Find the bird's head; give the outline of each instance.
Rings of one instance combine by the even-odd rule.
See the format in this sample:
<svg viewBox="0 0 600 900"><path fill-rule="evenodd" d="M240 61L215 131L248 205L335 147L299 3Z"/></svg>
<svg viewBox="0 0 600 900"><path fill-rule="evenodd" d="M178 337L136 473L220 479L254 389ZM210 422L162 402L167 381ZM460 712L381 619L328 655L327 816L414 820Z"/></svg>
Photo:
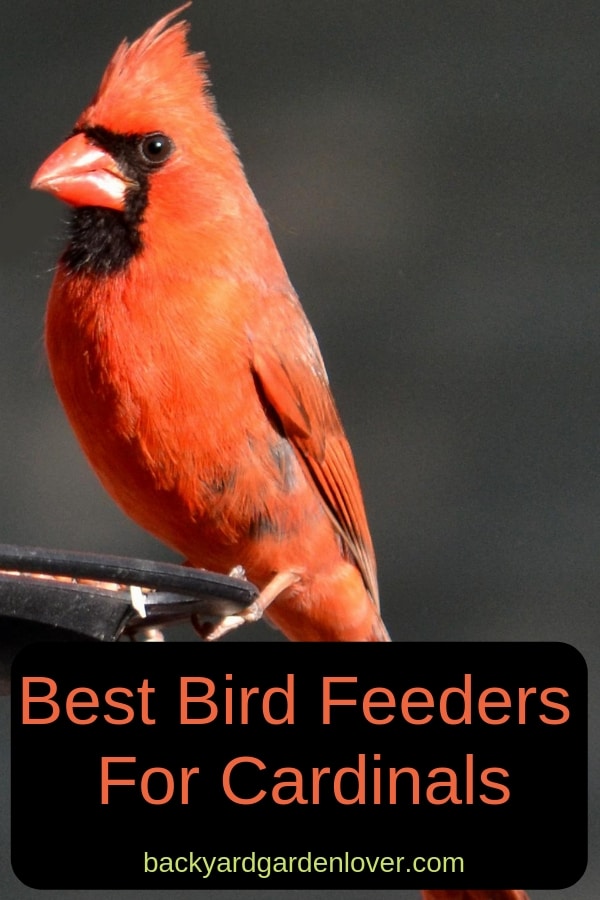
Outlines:
<svg viewBox="0 0 600 900"><path fill-rule="evenodd" d="M168 221L172 232L185 221L187 208L196 224L222 217L225 208L235 206L236 191L242 194L246 187L237 154L215 109L208 85L204 55L190 52L187 43L188 22L171 22L189 3L163 17L134 43L122 42L109 63L94 98L76 122L73 132L61 146L45 160L33 178L32 188L47 191L75 208L76 238L115 229L118 234L105 241L97 270L118 269L143 247L149 234L159 238L161 224ZM95 256L87 245L76 253L74 269ZM121 248L114 258L105 255L108 246Z"/></svg>

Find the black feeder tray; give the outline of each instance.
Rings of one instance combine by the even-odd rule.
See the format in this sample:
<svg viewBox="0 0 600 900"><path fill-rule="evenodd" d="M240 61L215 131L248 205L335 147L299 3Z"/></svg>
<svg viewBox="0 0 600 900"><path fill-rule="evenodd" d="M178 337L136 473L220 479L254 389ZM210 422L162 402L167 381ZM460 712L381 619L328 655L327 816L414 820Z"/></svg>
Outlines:
<svg viewBox="0 0 600 900"><path fill-rule="evenodd" d="M244 579L178 565L147 560L87 553L24 547L0 544L0 683L8 681L12 658L21 647L36 641L116 641L124 635L135 636L150 629L189 621L193 615L209 620L239 613L258 596L258 588ZM141 605L133 602L128 585L143 589ZM38 574L71 577L73 582L31 577ZM78 583L77 578L107 583L107 587ZM111 589L108 584L125 585L123 590Z"/></svg>

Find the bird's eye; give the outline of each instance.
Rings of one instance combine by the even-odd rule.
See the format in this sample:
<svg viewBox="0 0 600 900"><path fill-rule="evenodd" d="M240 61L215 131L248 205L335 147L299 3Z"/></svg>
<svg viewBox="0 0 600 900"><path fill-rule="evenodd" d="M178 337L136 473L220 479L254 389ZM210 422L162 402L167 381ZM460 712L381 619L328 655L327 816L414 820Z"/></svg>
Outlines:
<svg viewBox="0 0 600 900"><path fill-rule="evenodd" d="M165 162L170 156L174 149L174 144L168 136L162 133L152 133L144 137L139 144L139 149L142 156L146 162L152 165L159 165Z"/></svg>

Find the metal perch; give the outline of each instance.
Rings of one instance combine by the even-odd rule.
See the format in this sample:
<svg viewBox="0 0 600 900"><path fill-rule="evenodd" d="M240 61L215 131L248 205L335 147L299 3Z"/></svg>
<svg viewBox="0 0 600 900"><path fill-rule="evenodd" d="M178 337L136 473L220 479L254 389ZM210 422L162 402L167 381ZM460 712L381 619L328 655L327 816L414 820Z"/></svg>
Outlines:
<svg viewBox="0 0 600 900"><path fill-rule="evenodd" d="M6 690L9 680L10 666L16 652L24 645L38 641L116 641L125 634L133 636L142 630L188 621L193 614L208 619L239 613L258 596L258 588L243 579L169 563L99 554L54 550L0 544L0 686ZM143 589L143 610L133 601L129 587ZM57 580L59 576L73 581Z"/></svg>

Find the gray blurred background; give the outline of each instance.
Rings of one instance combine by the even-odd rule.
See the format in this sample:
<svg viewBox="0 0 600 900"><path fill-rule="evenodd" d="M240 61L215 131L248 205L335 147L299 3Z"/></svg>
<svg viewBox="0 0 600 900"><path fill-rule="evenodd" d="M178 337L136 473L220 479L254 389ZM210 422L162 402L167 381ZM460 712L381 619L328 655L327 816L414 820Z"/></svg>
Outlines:
<svg viewBox="0 0 600 900"><path fill-rule="evenodd" d="M190 12L193 47L208 52L217 100L321 344L362 479L378 559L385 616L395 640L562 640L578 646L590 664L592 706L597 706L599 691L600 487L600 331L598 195L600 14L596 0L563 2L435 2L431 0L196 0ZM49 382L41 338L44 306L67 212L53 200L27 190L33 171L66 134L94 91L106 62L122 37L135 38L176 1L3 0L0 39L2 131L0 182L0 541L175 559L173 555L126 520L100 489L72 437ZM598 719L591 732L590 867L580 884L552 895L563 900L595 900L600 897ZM9 858L8 700L1 700L0 894L18 900L35 897L11 873ZM279 640L266 625L257 624L230 640ZM187 892L153 893L174 900ZM342 898L335 890L315 897ZM270 895L256 890L247 900Z"/></svg>

